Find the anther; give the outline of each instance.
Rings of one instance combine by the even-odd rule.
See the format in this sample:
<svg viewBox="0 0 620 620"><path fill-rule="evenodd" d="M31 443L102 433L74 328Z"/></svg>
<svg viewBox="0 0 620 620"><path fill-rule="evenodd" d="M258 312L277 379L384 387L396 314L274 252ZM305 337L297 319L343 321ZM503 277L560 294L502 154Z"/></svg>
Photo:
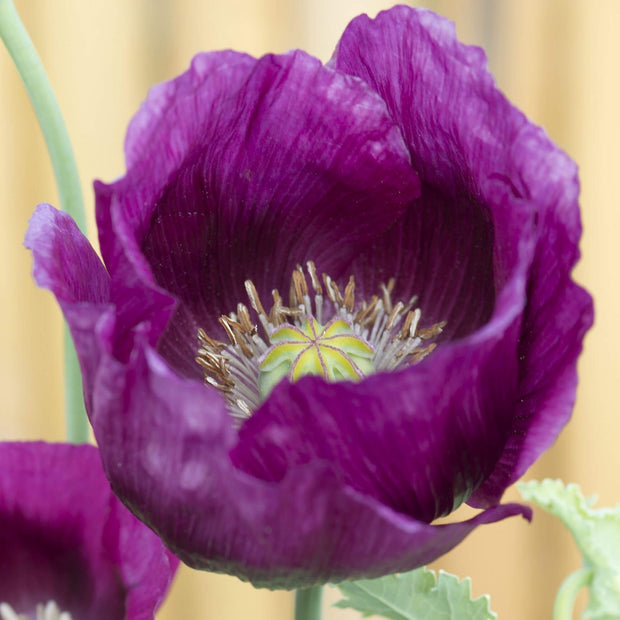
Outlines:
<svg viewBox="0 0 620 620"><path fill-rule="evenodd" d="M299 264L292 273L289 288L289 307L285 306L278 289L272 291L273 302L268 312L264 309L254 284L249 279L244 282L249 302L262 328L260 333L246 305L238 302L235 313L220 317L219 321L230 343L226 344L209 337L203 329L198 330L199 347L196 359L204 373L205 382L219 390L225 398L233 417L239 421L248 418L276 383L290 372L289 380L295 380L304 374L320 374L326 380L360 380L370 373L396 370L421 361L435 349L437 343L431 342L423 348L422 342L431 340L441 334L445 321L420 329L421 312L419 308L413 309L418 297L412 296L406 304L402 301L392 302L395 278L380 286L380 294L356 303L354 277L350 276L342 294L335 280L323 272L320 279L314 263L308 260L305 271ZM323 290L332 305L327 314L327 323L323 323ZM261 379L263 371L270 375Z"/></svg>
<svg viewBox="0 0 620 620"><path fill-rule="evenodd" d="M351 275L347 284L345 288L344 295L344 304L346 309L349 313L353 312L354 307L355 291L355 281L353 275Z"/></svg>
<svg viewBox="0 0 620 620"><path fill-rule="evenodd" d="M322 295L322 289L319 278L317 276L316 269L315 265L313 261L309 261L305 264L307 265L307 269L311 279L311 283L313 288L317 295Z"/></svg>

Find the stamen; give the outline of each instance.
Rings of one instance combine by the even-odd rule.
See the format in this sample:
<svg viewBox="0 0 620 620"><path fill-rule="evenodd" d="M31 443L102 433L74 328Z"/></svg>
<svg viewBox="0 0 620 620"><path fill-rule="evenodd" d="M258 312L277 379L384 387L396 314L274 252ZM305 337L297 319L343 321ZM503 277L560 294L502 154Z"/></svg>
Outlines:
<svg viewBox="0 0 620 620"><path fill-rule="evenodd" d="M355 284L354 277L351 275L347 284L345 288L344 299L344 305L347 311L347 312L351 313L354 308L354 297Z"/></svg>
<svg viewBox="0 0 620 620"><path fill-rule="evenodd" d="M260 300L260 298L252 281L246 280L244 284L251 305L257 314L264 331L268 336L272 330L272 326Z"/></svg>
<svg viewBox="0 0 620 620"><path fill-rule="evenodd" d="M317 276L316 269L315 265L313 261L307 261L307 269L311 279L312 286L317 295L322 295L322 289L319 278Z"/></svg>
<svg viewBox="0 0 620 620"><path fill-rule="evenodd" d="M0 617L4 620L28 620L26 616L18 616L12 608L6 603L0 603Z"/></svg>
<svg viewBox="0 0 620 620"><path fill-rule="evenodd" d="M443 330L446 324L446 320L441 322L433 325L428 328L418 330L418 335L422 340L426 340L431 339L439 335Z"/></svg>
<svg viewBox="0 0 620 620"><path fill-rule="evenodd" d="M251 321L249 312L247 308L244 304L240 303L238 305L237 313L241 324L244 330L248 332L256 331L256 328Z"/></svg>
<svg viewBox="0 0 620 620"><path fill-rule="evenodd" d="M295 271L293 272L291 280L290 304L293 308L301 305L308 296L308 291L305 277L302 270L301 266L298 265Z"/></svg>
<svg viewBox="0 0 620 620"><path fill-rule="evenodd" d="M319 279L314 262L308 260L305 271L300 264L292 271L289 289L289 306L285 306L278 289L272 291L273 302L268 312L264 308L253 281L248 280L244 283L249 302L262 329L261 334L246 305L239 303L234 313L218 318L229 342L225 343L209 337L203 329L198 330L199 347L196 360L203 370L206 383L218 389L225 398L232 415L239 423L251 416L275 384L285 377L294 380L307 372L320 375L326 380L359 380L374 372L397 370L419 362L436 348L434 341L423 347L422 342L434 340L442 331L445 321L420 329L421 311L415 307L417 296L411 297L407 303L400 301L392 302L395 278L380 286L380 295L356 303L354 276L350 276L342 294L337 283L325 272ZM330 321L323 327L324 291L331 303ZM338 340L329 340L333 323L339 326ZM261 378L264 371L270 373L268 378Z"/></svg>
<svg viewBox="0 0 620 620"><path fill-rule="evenodd" d="M54 601L49 601L45 604L37 604L36 609L36 620L72 620L71 615L67 612L62 612ZM28 620L28 615L24 614L17 614L11 606L7 603L0 603L0 620Z"/></svg>

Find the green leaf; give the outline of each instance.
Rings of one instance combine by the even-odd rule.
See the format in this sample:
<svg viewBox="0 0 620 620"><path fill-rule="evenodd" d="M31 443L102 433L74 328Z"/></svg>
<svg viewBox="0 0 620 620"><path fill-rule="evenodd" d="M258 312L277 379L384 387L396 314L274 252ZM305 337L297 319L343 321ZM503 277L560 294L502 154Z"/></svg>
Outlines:
<svg viewBox="0 0 620 620"><path fill-rule="evenodd" d="M377 579L341 583L337 586L346 597L334 605L341 608L352 608L363 613L364 617L377 615L394 620L494 620L498 617L489 608L489 597L485 595L474 600L471 599L471 580L467 578L461 581L453 575L440 571L438 578L433 571L421 568L408 573L387 576Z"/></svg>
<svg viewBox="0 0 620 620"><path fill-rule="evenodd" d="M571 532L582 554L584 568L594 571L590 587L590 599L584 615L593 619L600 620L616 619L620 617L620 505L613 508L592 508L597 497L585 498L577 484L564 485L563 481L547 479L541 482L533 481L518 484L518 488L525 500L532 501L560 519Z"/></svg>

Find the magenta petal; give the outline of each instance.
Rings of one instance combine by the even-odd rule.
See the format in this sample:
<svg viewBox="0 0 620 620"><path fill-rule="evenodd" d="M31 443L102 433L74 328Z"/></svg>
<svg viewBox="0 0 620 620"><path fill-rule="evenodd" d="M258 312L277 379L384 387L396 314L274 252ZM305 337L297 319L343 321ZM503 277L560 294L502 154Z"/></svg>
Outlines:
<svg viewBox="0 0 620 620"><path fill-rule="evenodd" d="M593 319L591 297L569 277L579 256L578 245L580 234L576 165L496 89L482 50L458 43L452 23L430 12L401 6L379 14L374 21L363 15L348 25L330 65L364 80L381 96L402 131L422 183L421 216L412 210L400 227L394 227L374 244L369 255L389 264L405 279L404 292L420 293L422 307L433 320L447 319L446 337L463 336L488 322L482 333L497 334L503 312L520 312L521 328L505 355L497 356L496 364L506 364L505 379L510 385L518 379L517 398L509 413L511 422L504 449L492 473L472 498L473 505L486 506L498 502L505 488L520 477L557 436L570 417L575 396L577 359L583 338ZM439 207L440 218L428 205ZM395 265L393 247L400 251Z"/></svg>
<svg viewBox="0 0 620 620"><path fill-rule="evenodd" d="M128 366L106 360L101 376L116 386L113 392L105 385L97 386L102 398L96 402L100 412L95 423L95 433L107 447L103 463L116 491L169 543L176 554L192 567L235 574L260 586L290 588L414 568L449 550L479 525L519 514L530 517L528 508L511 504L494 508L465 523L433 526L397 512L366 494L360 493L334 475L328 460L316 460L291 467L286 476L276 484L240 472L227 456L235 440L224 404L194 382L174 375L153 351L139 349Z"/></svg>
<svg viewBox="0 0 620 620"><path fill-rule="evenodd" d="M18 613L32 614L37 604L54 600L61 610L70 612L74 618L142 620L152 619L164 597L179 561L165 550L160 540L133 516L113 495L101 468L98 451L94 446L37 443L0 443L0 538L3 559L0 570L0 601L9 603Z"/></svg>
<svg viewBox="0 0 620 620"><path fill-rule="evenodd" d="M296 264L312 258L324 269L346 262L378 232L389 227L418 193L419 184L400 132L388 116L384 102L362 82L325 68L319 61L299 51L281 56L267 56L257 60L230 51L196 56L188 72L172 81L154 88L129 128L126 147L128 171L125 177L111 186L95 184L102 254L113 277L126 286L158 285L173 294L180 303L161 346L182 373L196 374L197 366L192 362L197 326L219 333L218 316L234 309L239 301L246 299L243 282L251 278L264 298L275 288L287 291L289 274Z"/></svg>
<svg viewBox="0 0 620 620"><path fill-rule="evenodd" d="M418 366L399 372L372 376L360 384L345 382L330 384L316 378L278 385L264 405L243 425L231 456L238 467L259 478L279 482L300 464L325 462L335 478L384 505L425 522L450 513L470 496L491 473L506 441L513 419L506 414L512 411L516 389L516 373L506 363L498 364L497 359L516 359L513 348L515 324L486 341L478 342L475 347L446 345ZM514 377L512 385L506 378Z"/></svg>
<svg viewBox="0 0 620 620"><path fill-rule="evenodd" d="M542 190L549 193L544 199L554 206L541 214L536 253L531 267L528 284L528 299L519 340L519 395L510 436L495 470L472 497L471 505L485 507L497 503L505 488L520 478L535 460L550 446L569 419L574 405L577 383L577 360L582 348L583 337L593 323L593 302L589 294L571 280L570 273L579 256L577 245L581 231L577 208L578 184L574 170L564 191L560 187L550 184ZM536 162L541 166L542 174L553 174L548 161L546 171L543 162ZM547 230L554 230L554 235L548 235Z"/></svg>
<svg viewBox="0 0 620 620"><path fill-rule="evenodd" d="M38 285L49 289L54 293L68 322L78 355L82 373L84 394L87 410L92 411L91 403L94 377L97 370L99 345L95 336L96 323L106 308L109 301L109 277L98 256L70 217L47 204L40 204L31 218L24 245L33 251L34 265L33 274Z"/></svg>
<svg viewBox="0 0 620 620"><path fill-rule="evenodd" d="M522 204L521 199L529 190L521 175L520 138L529 125L525 117L509 103L495 87L482 50L459 44L452 23L428 11L400 6L382 13L374 20L361 16L348 25L330 65L365 80L384 99L392 117L401 129L422 184L422 197L411 208L400 226L395 226L373 244L368 255L359 256L352 270L361 272L369 261L381 263L384 270L397 278L397 296L419 295L422 310L430 321L447 321L444 339L464 336L486 323L492 315L498 293L516 269L527 268L528 257L519 252L519 247L530 234L536 205Z"/></svg>

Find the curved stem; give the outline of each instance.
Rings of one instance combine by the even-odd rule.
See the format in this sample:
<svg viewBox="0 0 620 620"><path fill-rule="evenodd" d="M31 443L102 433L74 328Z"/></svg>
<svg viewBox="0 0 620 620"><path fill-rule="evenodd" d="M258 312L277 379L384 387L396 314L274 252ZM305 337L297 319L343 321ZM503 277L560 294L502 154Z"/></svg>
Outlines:
<svg viewBox="0 0 620 620"><path fill-rule="evenodd" d="M29 36L11 0L0 0L0 36L12 57L26 88L43 133L52 162L61 204L64 210L68 212L82 231L86 231L86 225L81 190L77 168L65 125L56 99L41 62Z"/></svg>
<svg viewBox="0 0 620 620"><path fill-rule="evenodd" d="M571 620L573 617L573 610L576 597L580 590L591 583L594 572L593 570L584 568L573 573L563 582L559 589L554 603L552 620Z"/></svg>
<svg viewBox="0 0 620 620"><path fill-rule="evenodd" d="M25 86L42 130L52 162L62 208L71 216L83 232L87 231L81 190L77 168L68 135L56 99L37 53L23 24L11 0L0 0L0 35L17 68ZM67 423L68 440L75 443L87 442L89 438L89 427L83 404L80 370L68 330L65 328L65 372Z"/></svg>
<svg viewBox="0 0 620 620"><path fill-rule="evenodd" d="M67 325L65 323L63 338L64 351L65 391L66 426L68 442L78 444L90 442L90 424L85 410L83 393L81 372L75 348Z"/></svg>
<svg viewBox="0 0 620 620"><path fill-rule="evenodd" d="M322 586L312 586L307 588L297 589L295 597L295 620L320 620L321 614Z"/></svg>

